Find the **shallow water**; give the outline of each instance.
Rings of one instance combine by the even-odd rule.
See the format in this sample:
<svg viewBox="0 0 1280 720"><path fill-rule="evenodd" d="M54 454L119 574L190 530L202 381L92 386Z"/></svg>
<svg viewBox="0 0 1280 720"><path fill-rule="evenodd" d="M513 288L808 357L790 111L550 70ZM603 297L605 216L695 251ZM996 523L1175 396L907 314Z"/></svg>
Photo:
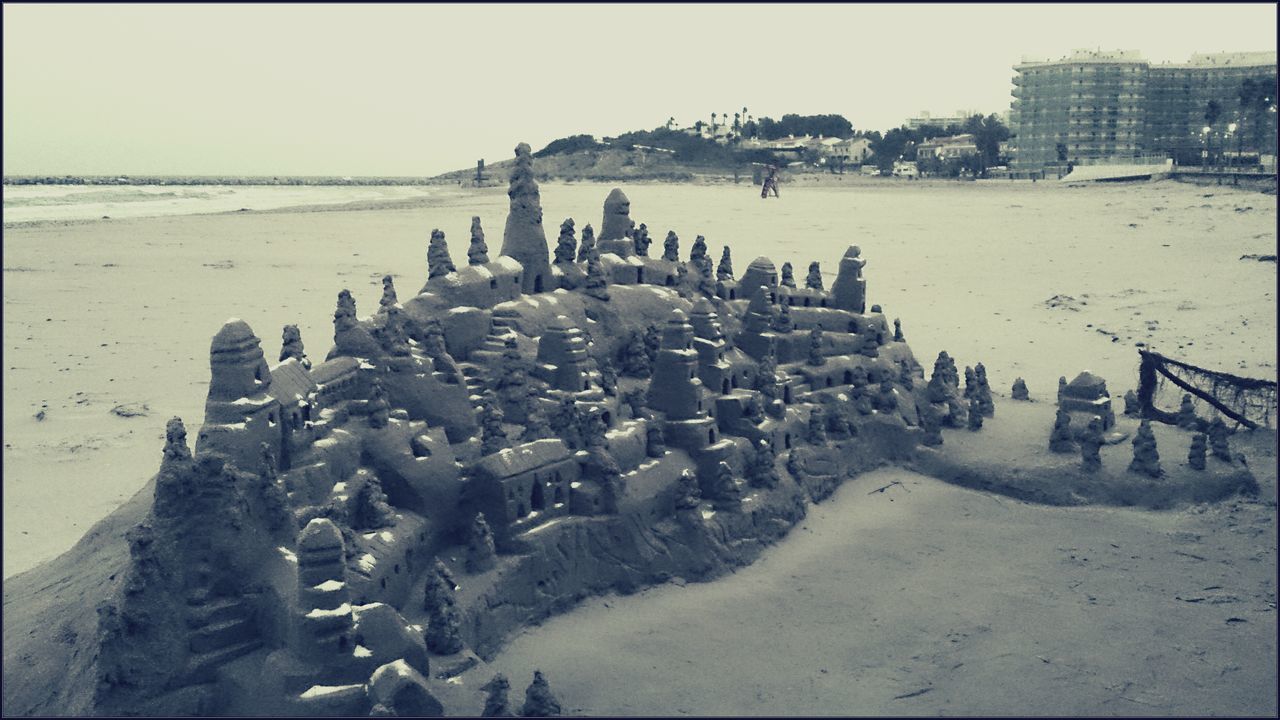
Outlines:
<svg viewBox="0 0 1280 720"><path fill-rule="evenodd" d="M100 219L105 216L114 219L186 215L293 207L434 197L458 193L451 188L415 186L233 186L213 185L201 186L21 185L6 185L3 189L3 222L7 224L40 221L52 222Z"/></svg>

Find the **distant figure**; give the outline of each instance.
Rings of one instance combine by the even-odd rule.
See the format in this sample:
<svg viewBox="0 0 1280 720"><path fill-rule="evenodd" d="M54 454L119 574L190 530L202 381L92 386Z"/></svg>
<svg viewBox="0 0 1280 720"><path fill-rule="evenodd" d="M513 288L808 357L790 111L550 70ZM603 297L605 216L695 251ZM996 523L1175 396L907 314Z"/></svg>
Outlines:
<svg viewBox="0 0 1280 720"><path fill-rule="evenodd" d="M779 197L778 190L778 168L772 164L767 167L767 174L762 184L762 190L761 195L762 199L767 198L771 188L775 197Z"/></svg>

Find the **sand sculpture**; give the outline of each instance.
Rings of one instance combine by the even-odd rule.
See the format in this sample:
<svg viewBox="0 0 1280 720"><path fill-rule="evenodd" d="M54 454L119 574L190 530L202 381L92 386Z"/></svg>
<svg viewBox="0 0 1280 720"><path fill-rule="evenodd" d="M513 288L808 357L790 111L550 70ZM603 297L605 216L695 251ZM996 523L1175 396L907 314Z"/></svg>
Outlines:
<svg viewBox="0 0 1280 720"><path fill-rule="evenodd" d="M1176 421L1179 428L1186 430L1196 430L1199 426L1199 421L1196 415L1194 405L1189 394L1184 394L1182 397Z"/></svg>
<svg viewBox="0 0 1280 720"><path fill-rule="evenodd" d="M1017 377L1012 385L1011 394L1011 398L1015 400L1026 401L1030 400L1028 389L1022 377Z"/></svg>
<svg viewBox="0 0 1280 720"><path fill-rule="evenodd" d="M1071 416L1065 408L1059 407L1055 418L1055 422L1050 436L1049 445L1050 450L1057 453L1068 453L1076 451L1076 443L1071 428Z"/></svg>
<svg viewBox="0 0 1280 720"><path fill-rule="evenodd" d="M1137 472L1157 478L1163 474L1160 467L1156 441L1149 420L1143 419L1132 442L1133 452L1133 458L1128 468L1130 472Z"/></svg>
<svg viewBox="0 0 1280 720"><path fill-rule="evenodd" d="M1204 433L1197 433L1193 436L1188 455L1188 465L1193 469L1202 471L1206 469L1207 437Z"/></svg>
<svg viewBox="0 0 1280 720"><path fill-rule="evenodd" d="M1082 460L1082 467L1086 472L1095 473L1101 470L1102 466L1100 451L1103 441L1102 417L1094 416L1089 422L1080 439L1080 449Z"/></svg>
<svg viewBox="0 0 1280 720"><path fill-rule="evenodd" d="M573 220L563 222L552 266L528 145L519 145L510 180L510 206L500 255L490 257L477 219L465 268L452 265L442 231L432 231L426 284L414 297L399 298L389 277L376 313L361 318L349 290L338 293L332 349L323 363L308 363L295 325L285 329L280 364L268 366L259 339L245 321L232 319L212 337L206 414L191 453L182 421L170 420L150 511L128 534L130 561L99 607L95 683L83 700L96 714L438 715L440 683L493 653L521 626L563 610L588 594L641 587L661 577L712 578L749 561L803 517L806 503L829 495L841 478L942 445L941 426L979 428L992 411L983 367L976 368L966 403L954 360L940 352L930 381L878 307L867 313L862 252L850 247L829 292L814 261L803 289L761 257L736 281L727 245L716 274L701 235L681 262L675 233L668 233L661 259L638 253L627 196L617 189L606 199L600 244L587 224L575 248ZM1070 399L1096 410L1097 383L1082 382L1079 393L1064 392L1053 443L1070 443ZM538 672L520 711L527 716L557 715L561 708ZM509 684L499 676L488 684L485 715L507 714ZM1221 422L1209 429L1215 456L1229 455ZM1134 449L1141 469L1157 461L1153 442Z"/></svg>
<svg viewBox="0 0 1280 720"><path fill-rule="evenodd" d="M1234 460L1229 447L1229 438L1230 432L1220 417L1216 417L1209 425L1208 436L1211 450L1214 457L1229 463Z"/></svg>

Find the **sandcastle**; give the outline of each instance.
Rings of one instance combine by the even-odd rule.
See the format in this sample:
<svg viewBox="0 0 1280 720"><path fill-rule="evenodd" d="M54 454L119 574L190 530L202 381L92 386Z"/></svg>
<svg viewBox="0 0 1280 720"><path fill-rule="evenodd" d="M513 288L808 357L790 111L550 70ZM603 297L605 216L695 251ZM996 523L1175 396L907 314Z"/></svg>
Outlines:
<svg viewBox="0 0 1280 720"><path fill-rule="evenodd" d="M462 672L468 652L492 650L519 625L598 588L635 586L665 572L708 576L751 557L721 544L734 538L773 539L851 472L879 458L905 458L924 435L919 407L928 403L915 358L877 305L868 313L861 250L851 246L829 291L814 261L803 288L767 258L755 258L738 277L727 244L715 266L700 235L682 262L676 233L667 232L660 257L650 257L648 225L634 226L625 192L615 188L605 201L600 236L566 218L551 258L528 145L519 145L510 181L510 207L499 255L491 255L479 217L472 218L466 264L454 264L443 230L431 230L421 292L403 299L388 275L375 313L362 317L350 291L338 293L333 346L321 363L307 358L297 325L285 326L279 364L268 366L259 338L245 321L232 319L212 339L206 416L191 453L181 420L170 421L150 519L133 532L127 591L104 602L97 709L149 713L244 711L235 698L253 698L254 712L273 714L435 713L431 673ZM632 567L589 555L571 559L597 576L567 578L535 548L586 533L614 552L635 552L625 534L669 522L681 529L658 543L668 549ZM497 597L520 597L536 584L547 596L514 612L485 613ZM945 392L952 411L960 394L952 381ZM836 449L835 443L858 443L854 456ZM454 581L470 588L464 605Z"/></svg>
<svg viewBox="0 0 1280 720"><path fill-rule="evenodd" d="M1245 485L1220 420L1193 442L1186 474L1173 462L1161 475L1153 440L1135 445L1134 473L1100 454L1112 418L1104 384L1088 375L1061 384L1053 450L1080 454L1079 465L1054 456L1042 467L983 466L982 448L1024 416L1053 412L1045 404L1004 405L998 421L983 364L961 376L950 354L939 353L928 382L897 321L869 299L863 252L850 246L827 285L816 260L800 284L794 263L732 255L732 238L695 236L683 260L677 233L631 220L631 202L620 188L588 212L602 230L561 217L552 256L528 146L519 146L509 185L510 208L499 253L477 216L461 227L423 228L418 287L385 275L378 300L337 292L332 348L309 357L297 325L285 325L274 366L249 323L231 319L212 337L207 409L192 452L182 420L169 421L150 508L128 518L128 565L103 585L94 638L92 712L101 714L412 715L511 711L506 678L472 683L511 635L596 593L633 591L674 578L709 581L753 560L848 478L888 463L1034 501L1105 502L1111 485L1172 497L1218 498ZM538 673L521 710L527 715L556 713L559 706ZM469 239L465 262L454 262L446 236ZM458 702L463 680L474 704Z"/></svg>

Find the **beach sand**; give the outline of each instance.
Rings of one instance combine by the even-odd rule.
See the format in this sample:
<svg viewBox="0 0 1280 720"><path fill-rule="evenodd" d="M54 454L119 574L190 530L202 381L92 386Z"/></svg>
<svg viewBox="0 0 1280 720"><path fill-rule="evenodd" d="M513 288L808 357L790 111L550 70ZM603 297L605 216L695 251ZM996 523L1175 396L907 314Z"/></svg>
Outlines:
<svg viewBox="0 0 1280 720"><path fill-rule="evenodd" d="M755 564L711 583L665 584L631 596L595 598L518 636L486 667L478 668L446 687L459 712L477 713L484 703L480 687L497 671L508 675L517 706L535 669L542 670L567 713L598 716L1049 715L1276 715L1275 504L1229 502L1165 514L1114 508L1053 508L964 489L901 470L885 468L848 481ZM1275 498L1273 478L1265 495Z"/></svg>
<svg viewBox="0 0 1280 720"><path fill-rule="evenodd" d="M647 223L654 239L676 229L684 256L697 234L705 235L715 258L730 243L739 274L758 254L793 263L801 279L810 260L820 260L830 283L846 246L859 244L867 261L868 299L902 321L905 336L927 371L939 350L947 349L961 367L983 361L998 392L1022 375L1036 398L1052 400L1058 377L1090 369L1106 378L1113 396L1136 385L1136 342L1199 365L1250 376L1274 377L1276 359L1275 264L1239 260L1240 255L1276 253L1276 198L1230 187L1204 188L1170 182L1074 187L1042 183L865 183L812 187L783 183L781 198L765 200L746 182L740 185L626 185L634 220ZM278 356L281 326L296 322L312 358L321 360L331 345L333 305L339 289L351 288L363 315L376 308L382 274L394 274L401 298L414 294L425 282L427 241L432 227L445 230L455 262L464 261L471 215L482 216L492 254L499 250L508 201L502 187L458 196L400 203L393 209L348 204L342 211L299 210L101 221L8 228L4 234L4 577L64 552L91 526L139 489L158 468L165 420L181 415L193 433L203 417L210 339L226 319L239 316L255 328L270 362ZM543 184L544 225L552 245L563 217L598 226L609 185Z"/></svg>

